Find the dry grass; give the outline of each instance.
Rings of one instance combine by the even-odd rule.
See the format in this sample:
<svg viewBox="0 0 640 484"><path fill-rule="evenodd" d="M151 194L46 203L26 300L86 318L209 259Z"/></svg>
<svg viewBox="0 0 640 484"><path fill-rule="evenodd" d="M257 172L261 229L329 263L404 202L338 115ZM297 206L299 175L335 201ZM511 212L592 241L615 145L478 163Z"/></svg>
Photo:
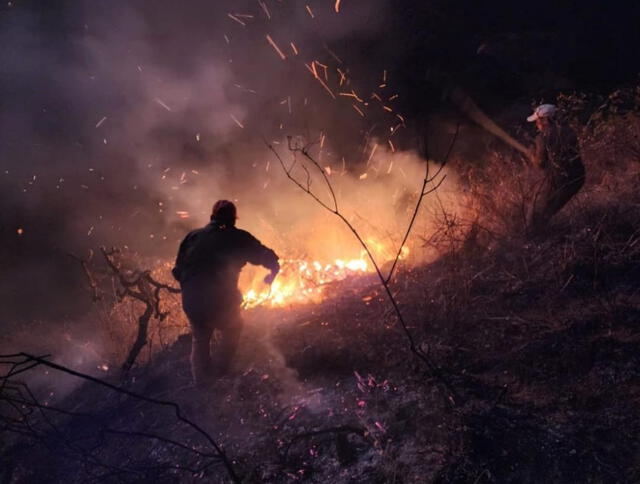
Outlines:
<svg viewBox="0 0 640 484"><path fill-rule="evenodd" d="M637 482L640 477L638 436L640 417L640 336L637 325L640 308L640 205L638 161L632 147L619 149L615 164L611 164L611 143L634 137L637 129L628 112L598 118L576 110L575 120L593 119L581 138L589 177L585 188L553 221L546 232L533 239L521 237L518 222L530 183L526 170L509 169L519 162L495 153L482 170L470 172L469 212L472 216L441 213L441 229L425 241L443 253L435 263L415 269L401 268L390 286L421 349L437 361L462 398L453 412L426 372L413 362L377 282L369 277L335 285L331 298L321 304L290 310L256 309L247 314L247 327L235 373L217 381L214 390L202 395L189 388L188 339L178 337L184 330L177 301L165 302L177 328L154 326L148 366L132 370L130 384L135 391L176 400L220 440L247 482L480 482L511 483L558 482ZM85 404L115 427L174 430L173 423L156 412L96 393L84 386L67 401L81 410ZM104 314L118 347L133 339L135 309L120 303ZM39 457L69 483L77 474L72 462L59 460L38 445L27 452L13 449L18 463L38 465ZM146 464L172 461L165 447L147 448L133 441L129 453ZM220 481L220 475L213 469L200 475L174 474L155 469L153 479L170 482ZM116 441L100 442L99 458L107 462L124 457ZM59 423L73 436L76 422L62 419Z"/></svg>

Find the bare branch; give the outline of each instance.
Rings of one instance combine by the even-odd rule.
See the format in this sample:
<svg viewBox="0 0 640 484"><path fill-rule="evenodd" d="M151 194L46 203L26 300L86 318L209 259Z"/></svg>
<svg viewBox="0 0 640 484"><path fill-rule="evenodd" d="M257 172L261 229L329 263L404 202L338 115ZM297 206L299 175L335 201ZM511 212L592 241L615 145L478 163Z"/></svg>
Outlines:
<svg viewBox="0 0 640 484"><path fill-rule="evenodd" d="M265 140L267 146L274 154L278 160L283 170L286 175L293 183L310 196L319 204L324 208L332 213L337 214L337 209L333 209L326 204L313 193L310 189L306 187L302 184L291 174L291 170L288 170L284 162L272 145Z"/></svg>
<svg viewBox="0 0 640 484"><path fill-rule="evenodd" d="M161 291L165 290L170 293L181 293L180 289L156 281L149 270L141 271L135 271L132 278L127 278L113 257L120 252L117 248L108 249L101 247L101 251L112 274L118 281L122 289L117 293L120 300L128 296L141 302L145 305L144 311L138 318L138 330L136 338L122 367L123 372L128 372L133 366L139 354L148 342L148 330L150 321L152 317L162 321L169 314L160 310L161 296Z"/></svg>
<svg viewBox="0 0 640 484"><path fill-rule="evenodd" d="M88 267L88 260L85 260L71 253L67 253L68 256L79 262L82 268L88 283L91 290L92 298L93 301L96 302L101 299L98 290L98 284L95 279L92 273ZM93 256L93 251L91 251L89 259Z"/></svg>
<svg viewBox="0 0 640 484"><path fill-rule="evenodd" d="M442 177L436 185L428 190L426 190L427 185L437 178L444 168L448 161L453 148L456 142L459 131L460 124L458 123L454 134L449 145L445 158L436 172L431 178L429 175L429 165L428 152L426 161L425 174L423 181L422 187L411 218L391 268L387 277L385 283L389 283L393 275L395 269L400 258L402 251L411 232L418 214L422 202L425 196L436 191L444 181L446 175Z"/></svg>
<svg viewBox="0 0 640 484"><path fill-rule="evenodd" d="M383 275L379 266L368 246L355 228L339 210L332 185L319 163L309 154L307 150L292 146L289 136L289 147L294 153L300 151L321 173L332 195L334 203L333 208L324 202L314 193L297 180L287 169L282 159L274 148L265 140L268 148L274 153L287 177L297 186L311 197L322 207L339 218L351 232L365 251L374 268L377 275L393 308L400 326L409 342L410 351L422 361L432 376L438 380L447 391L449 402L456 405L457 393L428 355L423 352L416 344L415 340L405 321L396 299L392 292L387 279ZM423 184L419 201L425 196L425 186L433 180L427 172ZM417 214L417 208L405 237L405 242ZM457 137L458 128L449 149L448 158Z"/></svg>
<svg viewBox="0 0 640 484"><path fill-rule="evenodd" d="M328 178L326 171L319 164L309 153L309 148L315 143L302 147L302 148L292 145L292 139L289 135L288 142L289 150L293 152L298 152L302 153L305 158L314 165L321 174L331 196L333 203L334 208L334 212L338 212L338 205L336 196L331 183Z"/></svg>
<svg viewBox="0 0 640 484"><path fill-rule="evenodd" d="M179 406L174 402L148 397L114 385L105 381L71 369L36 356L21 352L16 355L0 355L0 363L12 365L8 372L0 376L3 383L9 379L11 375L15 375L15 366L24 365L31 368L35 363L97 385L146 403L173 409L176 418L204 438L214 450L215 454L202 453L193 449L189 450L204 455L209 455L220 459L232 481L238 483L242 481L236 473L230 461L218 443L201 427L190 419L184 417ZM19 391L18 386L22 387L29 397L9 397L5 391L1 395L3 401L9 401L38 409L42 414L44 418L54 430L55 426L46 416L45 411L57 411L86 417L90 414L80 414L40 404L24 383L14 382L11 386ZM184 444L155 434L148 433L144 436L176 445L182 448L188 448ZM124 430L104 429L116 433L123 434ZM22 361L13 361L17 357L21 357ZM130 433L134 437L136 432ZM93 457L87 454L88 459ZM120 470L127 470L114 468Z"/></svg>

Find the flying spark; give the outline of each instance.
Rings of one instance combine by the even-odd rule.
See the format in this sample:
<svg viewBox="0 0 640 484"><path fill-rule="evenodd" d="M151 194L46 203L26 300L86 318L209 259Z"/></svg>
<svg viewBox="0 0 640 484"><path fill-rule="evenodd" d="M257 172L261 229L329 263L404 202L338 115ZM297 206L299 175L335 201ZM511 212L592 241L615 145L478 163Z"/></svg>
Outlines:
<svg viewBox="0 0 640 484"><path fill-rule="evenodd" d="M287 59L285 55L282 51L277 45L271 37L270 35L266 35L266 39L269 43L271 45L281 58L283 60Z"/></svg>
<svg viewBox="0 0 640 484"><path fill-rule="evenodd" d="M260 5L268 19L269 21L271 18L271 16L269 11L265 3L260 0L258 0L259 5Z"/></svg>
<svg viewBox="0 0 640 484"><path fill-rule="evenodd" d="M359 114L363 117L365 117L365 116L364 112L357 106L358 105L352 104L352 106L358 113Z"/></svg>
<svg viewBox="0 0 640 484"><path fill-rule="evenodd" d="M159 98L155 98L156 103L163 107L165 109L169 112L172 112L171 108Z"/></svg>
<svg viewBox="0 0 640 484"><path fill-rule="evenodd" d="M243 124L232 114L230 114L231 119L241 128L244 128Z"/></svg>
<svg viewBox="0 0 640 484"><path fill-rule="evenodd" d="M239 18L237 16L230 13L227 13L228 17L232 19L244 27L246 26L246 23L245 23Z"/></svg>

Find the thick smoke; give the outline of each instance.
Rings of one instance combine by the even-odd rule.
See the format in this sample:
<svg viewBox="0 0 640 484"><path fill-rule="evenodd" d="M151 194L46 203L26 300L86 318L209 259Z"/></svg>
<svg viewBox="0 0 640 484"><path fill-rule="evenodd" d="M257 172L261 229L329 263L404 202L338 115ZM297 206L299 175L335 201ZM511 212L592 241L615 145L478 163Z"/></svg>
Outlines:
<svg viewBox="0 0 640 484"><path fill-rule="evenodd" d="M407 113L426 113L441 98L439 89L451 83L481 89L526 100L549 94L535 89L549 76L586 83L615 82L637 68L635 16L613 7L604 10L598 2L586 2L580 13L551 1L531 8L501 0L490 6L466 2L416 2L401 5L387 0L344 0L336 13L335 2L323 0L300 2L280 0L145 2L66 0L55 2L33 0L4 3L0 20L0 204L0 266L5 274L0 285L2 316L10 320L59 320L77 316L86 310L81 271L71 266L65 252L80 254L97 245L125 244L144 254L170 258L185 230L206 221L209 205L220 196L239 200L243 225L267 236L254 222L260 218L282 233L274 220L287 220L288 213L276 212L277 184L263 168L272 158L262 140L282 142L287 135L305 135L310 139L323 139L323 164L344 165L351 175L361 174L369 156L372 138L386 146L390 136L398 152L417 147L411 135L416 125ZM487 105L493 115L504 105L500 101ZM591 37L597 30L601 42L578 42ZM602 15L616 19L603 28ZM347 80L339 86L338 68ZM268 35L286 59L267 41ZM312 77L307 66L312 66L319 79ZM176 213L188 210L190 219ZM334 100L319 80L332 90Z"/></svg>
<svg viewBox="0 0 640 484"><path fill-rule="evenodd" d="M267 143L272 144L288 167L294 158L287 148L287 135L314 143L310 152L326 171L337 192L340 210L363 235L396 249L408 221L424 172L424 142L419 135L420 117L441 99L441 88L454 84L497 92L527 100L544 94L534 88L548 77L597 80L592 42L567 42L572 30L548 25L549 8L531 7L530 15L522 15L522 5L504 1L491 6L469 2L419 2L406 6L386 0L344 0L338 13L333 0L209 0L140 2L73 0L9 2L0 7L0 280L0 321L5 322L0 348L53 352L64 363L93 371L109 350L103 349L81 269L67 254L81 256L101 245L127 246L149 260L170 261L186 231L207 222L212 203L220 197L237 201L241 227L248 229L285 257L327 261L361 256L360 247L345 227L287 180ZM627 50L635 45L624 32L638 32L629 14L629 26L602 35L600 3L586 2L587 18L578 18L572 7L563 15L582 26L587 39L599 28L598 55L608 60L599 77L616 80L635 65ZM428 199L409 245L415 261L424 261L433 255L424 245L442 208L457 209L465 202L458 191L454 172L445 172L447 178L437 197ZM441 112L440 132L429 141L434 155L446 150L456 117ZM480 142L463 126L466 136L458 145L458 153L471 159L481 158ZM320 175L313 172L311 188L326 202L331 202ZM526 50L531 43L547 46L537 57ZM305 184L300 156L293 174ZM488 103L493 115L504 103ZM389 255L378 254L382 264Z"/></svg>
<svg viewBox="0 0 640 484"><path fill-rule="evenodd" d="M86 1L38 7L21 4L5 9L0 37L4 100L0 114L2 122L1 228L3 277L0 289L3 318L10 324L0 348L53 353L58 362L91 372L100 372L111 357L107 330L91 309L81 268L68 254L82 256L101 245L127 246L149 260L168 261L174 257L180 240L188 230L207 223L212 203L219 198L234 199L239 206L240 224L278 251L281 257L328 261L361 257L361 247L344 226L288 180L267 143L274 147L288 167L295 159L287 147L287 136L310 143L310 152L328 174L336 192L340 210L364 236L386 244L387 253L375 252L381 264L394 255L424 175L425 164L415 152L401 151L408 130L401 113L397 112L392 98L399 93L386 66L358 51L372 36L380 36L386 1L349 1L338 14L328 2L288 3L264 0L257 2L111 2L104 4ZM319 173L309 164L312 190L325 202L332 201ZM277 352L271 347L282 382L298 383ZM306 184L300 153L293 174ZM31 382L39 388L46 386L47 374ZM267 34L287 58L282 59ZM426 231L424 219L416 229Z"/></svg>
<svg viewBox="0 0 640 484"><path fill-rule="evenodd" d="M328 2L189 2L186 6L166 1L149 3L113 2L66 2L55 6L20 3L5 8L0 39L3 70L2 141L2 267L11 277L2 278L3 316L12 320L70 318L85 311L82 274L65 253L81 254L99 245L126 245L146 255L171 258L185 230L206 222L212 201L222 197L238 200L242 225L286 250L280 239L289 240L288 233L310 236L296 224L305 219L313 234L325 229L325 221L315 221L310 203L292 202L276 162L263 141L283 143L287 135L305 135L309 140L322 139L321 162L349 175L361 173L371 148L371 134L401 126L400 120L368 97L379 84L389 83L383 67L357 50L371 38L380 35L387 2L358 1L345 4L338 14ZM315 59L318 75L333 92L334 100L307 68ZM287 58L283 60L266 38L267 34ZM344 85L339 87L337 69L345 74ZM357 105L368 117L362 118L352 105ZM392 90L378 89L388 99ZM367 105L353 99L360 95Z"/></svg>

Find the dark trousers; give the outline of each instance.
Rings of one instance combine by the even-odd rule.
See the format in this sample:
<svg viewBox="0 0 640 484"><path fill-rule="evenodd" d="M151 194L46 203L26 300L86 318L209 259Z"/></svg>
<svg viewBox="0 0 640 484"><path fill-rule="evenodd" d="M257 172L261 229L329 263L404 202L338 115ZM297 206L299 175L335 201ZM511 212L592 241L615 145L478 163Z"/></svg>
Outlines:
<svg viewBox="0 0 640 484"><path fill-rule="evenodd" d="M583 169L577 170L566 176L546 176L536 193L528 217L528 230L534 232L544 227L554 215L560 211L580 190L585 182L585 173Z"/></svg>
<svg viewBox="0 0 640 484"><path fill-rule="evenodd" d="M206 281L196 280L189 280L182 284L182 298L183 308L190 322L192 334L191 368L194 381L199 385L205 384L212 379L214 370L221 373L228 371L238 346L243 324L240 313L239 295L236 288L231 289L217 286ZM214 330L220 330L221 338L215 356L215 368L212 364L211 351L211 343Z"/></svg>

